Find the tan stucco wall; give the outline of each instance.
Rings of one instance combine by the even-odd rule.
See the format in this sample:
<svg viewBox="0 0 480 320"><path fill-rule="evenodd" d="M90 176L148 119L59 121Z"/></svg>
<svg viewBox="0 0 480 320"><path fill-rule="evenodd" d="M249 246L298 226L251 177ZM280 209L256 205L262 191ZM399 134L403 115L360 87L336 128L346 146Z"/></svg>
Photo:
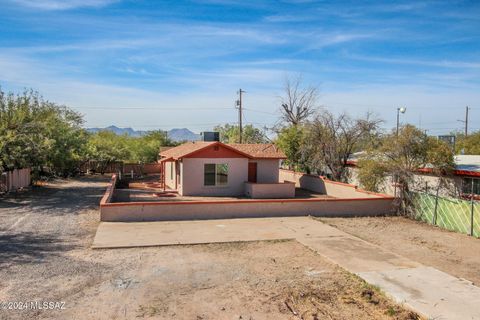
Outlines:
<svg viewBox="0 0 480 320"><path fill-rule="evenodd" d="M297 187L309 190L315 192L323 194L328 194L325 187L325 183L320 178L291 171L287 170L280 170L280 174L279 178L281 182L286 181L294 182Z"/></svg>
<svg viewBox="0 0 480 320"><path fill-rule="evenodd" d="M309 175L288 170L280 170L280 181L287 181L294 182L297 187L320 193L329 195L338 198L377 198L380 196L377 195L359 191L352 185L338 183L320 178L319 176Z"/></svg>
<svg viewBox="0 0 480 320"><path fill-rule="evenodd" d="M279 159L260 159L258 160L250 160L250 162L257 162L257 183L279 183Z"/></svg>
<svg viewBox="0 0 480 320"><path fill-rule="evenodd" d="M246 182L245 185L245 196L256 199L278 199L295 198L295 183L267 183L269 184L261 183L250 183Z"/></svg>
<svg viewBox="0 0 480 320"><path fill-rule="evenodd" d="M114 204L101 206L101 221L117 221L121 222L138 221L187 220L198 219L216 219L258 217L291 216L322 216L343 217L383 215L392 213L392 199L379 198L377 199L339 200L296 201L254 200L245 200L241 202L231 203L227 201L213 203L209 202L201 203L164 204L144 203Z"/></svg>
<svg viewBox="0 0 480 320"><path fill-rule="evenodd" d="M175 173L176 175L175 168L175 163L173 162L166 162L165 165L165 183L167 187L174 189L175 187ZM173 166L173 180L171 177L171 170Z"/></svg>
<svg viewBox="0 0 480 320"><path fill-rule="evenodd" d="M183 180L184 170L183 165L183 161L182 159L179 163L179 174L180 174L178 182L177 189L178 192L181 196L183 193Z"/></svg>
<svg viewBox="0 0 480 320"><path fill-rule="evenodd" d="M185 158L183 161L183 166L182 170L186 174L182 174L182 195L195 196L240 196L244 194L244 182L248 180L248 158L216 158L212 159L196 158ZM223 164L228 164L229 169L228 178L228 184L225 186L204 186L204 164L208 163Z"/></svg>

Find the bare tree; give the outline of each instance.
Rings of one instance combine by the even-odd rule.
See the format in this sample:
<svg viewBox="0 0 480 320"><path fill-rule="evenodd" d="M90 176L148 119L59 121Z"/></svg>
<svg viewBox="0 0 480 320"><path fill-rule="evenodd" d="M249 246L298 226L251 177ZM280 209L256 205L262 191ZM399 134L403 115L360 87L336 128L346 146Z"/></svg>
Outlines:
<svg viewBox="0 0 480 320"><path fill-rule="evenodd" d="M344 113L337 116L327 111L323 111L305 126L307 131L302 149L302 154L306 162L311 169L321 172L329 171L333 179L337 181L347 181L347 166L349 157L363 145L367 139L374 136L379 127L381 120L374 118L369 114L364 118L354 119Z"/></svg>
<svg viewBox="0 0 480 320"><path fill-rule="evenodd" d="M304 87L302 84L302 76L298 76L294 79L286 77L284 89L285 91L285 96L281 98L281 120L291 125L297 125L305 121L315 113L318 96L318 89L315 87Z"/></svg>

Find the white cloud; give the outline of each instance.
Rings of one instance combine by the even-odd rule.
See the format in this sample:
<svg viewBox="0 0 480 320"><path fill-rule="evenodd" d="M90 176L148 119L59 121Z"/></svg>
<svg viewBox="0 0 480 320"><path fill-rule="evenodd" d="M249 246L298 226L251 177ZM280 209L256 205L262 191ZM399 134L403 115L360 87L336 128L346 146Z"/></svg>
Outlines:
<svg viewBox="0 0 480 320"><path fill-rule="evenodd" d="M463 61L441 60L425 60L402 58L386 58L371 56L349 55L347 57L352 59L366 61L386 63L394 64L417 65L436 67L453 68L480 68L480 61Z"/></svg>
<svg viewBox="0 0 480 320"><path fill-rule="evenodd" d="M67 10L79 8L84 7L101 7L109 5L113 3L118 2L118 0L10 0L13 2L20 5L33 8L44 10Z"/></svg>

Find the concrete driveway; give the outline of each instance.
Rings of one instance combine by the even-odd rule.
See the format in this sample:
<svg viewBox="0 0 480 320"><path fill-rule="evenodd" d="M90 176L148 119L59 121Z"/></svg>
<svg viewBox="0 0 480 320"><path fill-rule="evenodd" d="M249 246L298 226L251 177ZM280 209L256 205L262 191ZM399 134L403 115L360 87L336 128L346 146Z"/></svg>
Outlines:
<svg viewBox="0 0 480 320"><path fill-rule="evenodd" d="M163 222L143 222L131 223L101 222L92 247L96 249L174 245L251 241L294 239L347 270L356 274L371 284L379 286L383 291L397 302L403 304L428 318L443 319L480 319L480 310L477 305L480 300L480 289L471 283L435 269L410 260L308 217L291 217L286 218L267 218Z"/></svg>

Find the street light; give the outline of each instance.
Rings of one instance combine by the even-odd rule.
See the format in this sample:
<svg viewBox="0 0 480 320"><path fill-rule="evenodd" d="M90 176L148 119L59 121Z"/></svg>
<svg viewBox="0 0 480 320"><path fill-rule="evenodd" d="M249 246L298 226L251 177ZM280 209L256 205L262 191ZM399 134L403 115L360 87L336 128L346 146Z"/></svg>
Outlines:
<svg viewBox="0 0 480 320"><path fill-rule="evenodd" d="M399 117L400 113L404 114L406 111L406 107L401 107L397 108L397 119L396 132L396 136L398 136L399 130Z"/></svg>

